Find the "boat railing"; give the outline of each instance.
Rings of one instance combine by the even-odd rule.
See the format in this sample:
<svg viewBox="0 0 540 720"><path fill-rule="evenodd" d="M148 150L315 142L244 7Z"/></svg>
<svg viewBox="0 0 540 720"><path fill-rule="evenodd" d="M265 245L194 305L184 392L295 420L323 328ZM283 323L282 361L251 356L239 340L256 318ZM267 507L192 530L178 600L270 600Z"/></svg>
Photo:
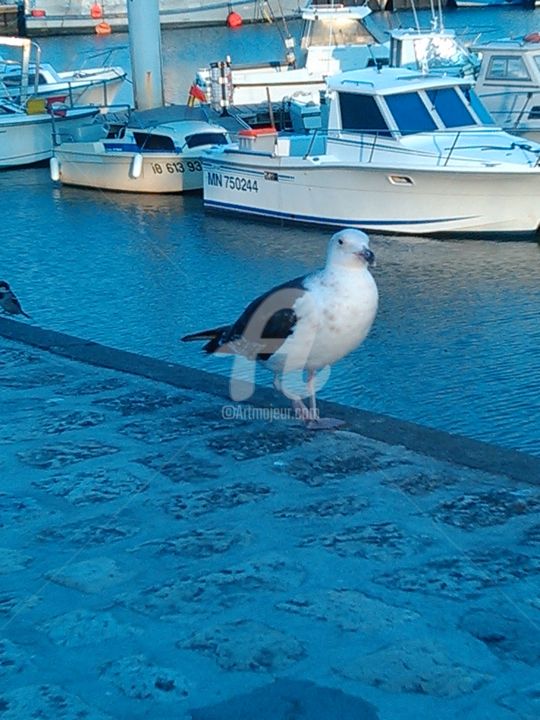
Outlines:
<svg viewBox="0 0 540 720"><path fill-rule="evenodd" d="M100 67L104 68L111 65L112 61L113 55L121 51L126 51L128 47L127 45L115 45L115 46L96 52L91 50L82 52L83 60L82 59L81 69L85 69L89 67L91 62L92 62L96 59L100 59Z"/></svg>
<svg viewBox="0 0 540 720"><path fill-rule="evenodd" d="M414 145L408 146L391 135L377 131L334 130L328 129L311 131L306 151L298 154L306 159L320 156L322 146L331 154L328 148L328 140L336 147L347 147L347 159L367 164L395 162L397 167L404 161L420 165L434 165L441 168L456 163L462 165L483 167L498 164L497 154L500 152L501 161L506 160L508 152L521 150L525 159L532 165L537 165L540 158L540 152L524 138L507 136L505 141L501 142L501 129L482 126L478 128L469 128L453 131L445 131L430 133L431 144L422 149ZM481 157L483 151L489 151L489 155ZM303 147L307 146L305 139Z"/></svg>
<svg viewBox="0 0 540 720"><path fill-rule="evenodd" d="M520 126L523 120L540 120L540 88L533 90L526 90L522 91L514 90L508 90L486 93L482 92L479 96L483 103L486 104L492 117L497 124L513 128ZM500 100L504 100L511 99L511 107L501 107L501 109L492 109L489 105ZM535 101L538 105L530 105ZM517 107L520 102L522 107Z"/></svg>

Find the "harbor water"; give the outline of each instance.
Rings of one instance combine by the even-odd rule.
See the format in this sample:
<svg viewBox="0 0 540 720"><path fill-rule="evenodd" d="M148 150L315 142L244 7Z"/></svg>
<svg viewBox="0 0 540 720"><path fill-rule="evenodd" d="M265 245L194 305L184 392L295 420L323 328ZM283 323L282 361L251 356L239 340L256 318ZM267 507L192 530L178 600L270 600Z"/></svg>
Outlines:
<svg viewBox="0 0 540 720"><path fill-rule="evenodd" d="M225 374L232 368L229 359L205 357L197 346L180 344L179 338L187 332L233 320L253 297L274 284L322 265L331 230L266 223L205 213L200 195L156 196L101 192L53 185L45 167L5 171L0 174L3 226L0 250L0 278L8 280L36 324L133 351ZM335 366L319 394L323 397L540 456L540 248L535 240L437 239L372 235L372 247L378 259L374 272L380 291L380 309L373 331L363 346ZM163 31L165 96L168 102L183 103L196 68L230 54L234 63L279 58L284 54L277 25ZM480 32L488 39L540 30L540 9L483 9L446 11L445 24L474 36ZM95 52L120 46L112 62L128 67L127 34L104 37L82 36L41 39L43 59L62 69L76 66L83 52ZM410 13L401 13L392 19L406 27L413 23ZM130 101L130 85L126 85L118 99ZM256 379L263 384L272 379L261 370ZM293 22L289 29L298 34L300 24Z"/></svg>

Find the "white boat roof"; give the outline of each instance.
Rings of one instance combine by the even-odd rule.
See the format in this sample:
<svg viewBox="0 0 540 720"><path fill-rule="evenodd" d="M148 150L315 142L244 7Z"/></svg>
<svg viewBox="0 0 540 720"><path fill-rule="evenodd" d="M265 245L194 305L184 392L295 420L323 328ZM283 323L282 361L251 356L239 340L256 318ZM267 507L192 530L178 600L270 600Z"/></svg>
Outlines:
<svg viewBox="0 0 540 720"><path fill-rule="evenodd" d="M366 6L345 6L329 4L327 5L312 5L310 4L301 10L302 19L314 21L320 19L346 18L353 19L362 20L373 12Z"/></svg>
<svg viewBox="0 0 540 720"><path fill-rule="evenodd" d="M403 68L391 68L385 67L381 69L370 68L348 71L328 78L327 82L330 90L338 90L362 94L374 95L400 93L404 91L416 91L431 88L455 87L456 85L473 84L466 79L447 76L426 75Z"/></svg>
<svg viewBox="0 0 540 720"><path fill-rule="evenodd" d="M471 49L475 52L510 52L522 54L524 52L540 51L540 41L526 41L524 38L519 40L513 39L506 40L502 39L494 41L478 42L471 45ZM539 39L540 37L540 33L538 33Z"/></svg>
<svg viewBox="0 0 540 720"><path fill-rule="evenodd" d="M173 137L183 137L197 133L215 133L224 134L226 130L218 125L196 120L174 120L153 125L145 125L141 126L136 123L129 122L127 127L131 130L137 132L144 131L151 134L167 135Z"/></svg>

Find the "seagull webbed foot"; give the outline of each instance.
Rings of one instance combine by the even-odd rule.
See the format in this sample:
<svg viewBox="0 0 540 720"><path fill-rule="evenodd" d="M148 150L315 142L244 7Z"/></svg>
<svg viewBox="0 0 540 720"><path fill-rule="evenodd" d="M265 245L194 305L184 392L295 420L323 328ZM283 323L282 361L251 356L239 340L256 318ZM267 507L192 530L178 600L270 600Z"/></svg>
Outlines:
<svg viewBox="0 0 540 720"><path fill-rule="evenodd" d="M310 421L306 425L307 429L315 431L322 430L334 430L346 424L345 421L341 420L337 418L325 417L327 418L316 418Z"/></svg>

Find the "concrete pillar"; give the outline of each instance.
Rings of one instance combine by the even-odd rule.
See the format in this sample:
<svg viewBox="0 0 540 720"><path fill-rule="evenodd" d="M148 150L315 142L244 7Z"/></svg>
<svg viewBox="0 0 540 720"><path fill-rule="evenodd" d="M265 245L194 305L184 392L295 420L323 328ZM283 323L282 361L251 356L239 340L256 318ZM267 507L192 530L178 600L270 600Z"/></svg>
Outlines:
<svg viewBox="0 0 540 720"><path fill-rule="evenodd" d="M141 110L164 106L160 20L159 15L159 0L127 0L129 41L134 95L135 108Z"/></svg>

